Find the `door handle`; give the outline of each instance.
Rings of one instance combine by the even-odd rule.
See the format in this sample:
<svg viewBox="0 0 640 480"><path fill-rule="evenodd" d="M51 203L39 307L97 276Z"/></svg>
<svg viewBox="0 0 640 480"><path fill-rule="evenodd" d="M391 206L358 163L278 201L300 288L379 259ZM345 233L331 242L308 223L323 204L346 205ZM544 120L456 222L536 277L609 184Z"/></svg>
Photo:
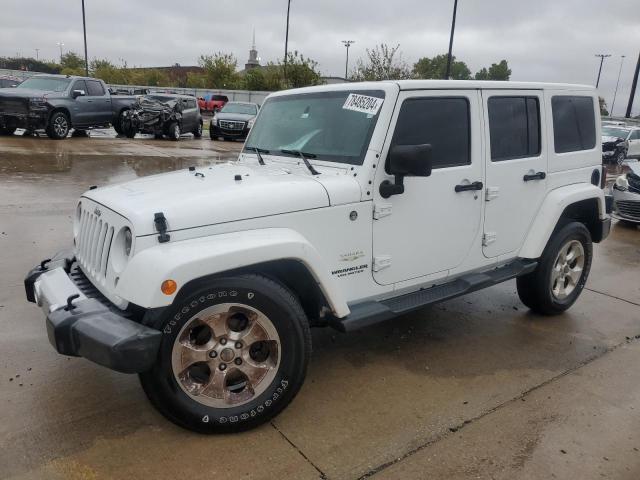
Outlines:
<svg viewBox="0 0 640 480"><path fill-rule="evenodd" d="M534 174L525 174L523 178L524 181L526 182L534 180L543 180L547 177L545 172L538 172Z"/></svg>
<svg viewBox="0 0 640 480"><path fill-rule="evenodd" d="M455 192L460 193L458 192L471 191L482 190L483 188L483 183L479 181L475 181L475 182L468 184L460 184L455 186Z"/></svg>

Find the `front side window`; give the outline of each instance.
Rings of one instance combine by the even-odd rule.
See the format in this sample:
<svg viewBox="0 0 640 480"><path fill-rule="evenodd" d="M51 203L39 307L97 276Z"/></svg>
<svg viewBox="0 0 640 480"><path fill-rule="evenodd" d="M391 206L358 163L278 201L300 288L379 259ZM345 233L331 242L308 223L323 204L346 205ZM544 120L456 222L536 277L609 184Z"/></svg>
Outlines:
<svg viewBox="0 0 640 480"><path fill-rule="evenodd" d="M86 82L83 80L78 80L73 84L72 91L77 90L84 91L86 96L87 92L87 89Z"/></svg>
<svg viewBox="0 0 640 480"><path fill-rule="evenodd" d="M526 97L491 97L488 101L488 110L491 152L491 161L499 161L538 156L541 150L540 145L540 125L539 106L537 97Z"/></svg>
<svg viewBox="0 0 640 480"><path fill-rule="evenodd" d="M631 134L629 138L629 140L639 140L640 138L640 130L634 130Z"/></svg>
<svg viewBox="0 0 640 480"><path fill-rule="evenodd" d="M300 94L272 97L265 102L246 142L247 148L261 148L269 151L273 154L296 157L295 151L300 151L315 159L356 165L362 165L374 129L377 122L384 95L384 91L348 91L329 91L307 94ZM369 110L351 106L346 100L357 98L370 105L378 105L377 109ZM226 112L231 103L221 111Z"/></svg>
<svg viewBox="0 0 640 480"><path fill-rule="evenodd" d="M592 97L586 96L554 96L551 101L553 118L555 153L563 153L593 149L596 144L596 137L594 101Z"/></svg>
<svg viewBox="0 0 640 480"><path fill-rule="evenodd" d="M405 100L401 107L391 145L412 145L431 144L432 164L433 169L471 164L470 147L470 124L469 103L467 99L462 97L451 98L447 97L432 97L428 98L413 98Z"/></svg>
<svg viewBox="0 0 640 480"><path fill-rule="evenodd" d="M87 94L90 96L104 96L105 94L104 88L100 82L93 80L87 80L86 83L88 91Z"/></svg>

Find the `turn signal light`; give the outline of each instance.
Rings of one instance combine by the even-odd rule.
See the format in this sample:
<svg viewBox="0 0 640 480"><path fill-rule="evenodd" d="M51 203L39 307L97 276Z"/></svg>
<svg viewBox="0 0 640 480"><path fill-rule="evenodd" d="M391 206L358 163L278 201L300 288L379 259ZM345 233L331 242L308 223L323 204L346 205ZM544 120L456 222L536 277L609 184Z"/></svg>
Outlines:
<svg viewBox="0 0 640 480"><path fill-rule="evenodd" d="M177 290L177 283L173 280L168 279L170 280L165 280L161 285L161 290L163 294L168 295L173 295Z"/></svg>

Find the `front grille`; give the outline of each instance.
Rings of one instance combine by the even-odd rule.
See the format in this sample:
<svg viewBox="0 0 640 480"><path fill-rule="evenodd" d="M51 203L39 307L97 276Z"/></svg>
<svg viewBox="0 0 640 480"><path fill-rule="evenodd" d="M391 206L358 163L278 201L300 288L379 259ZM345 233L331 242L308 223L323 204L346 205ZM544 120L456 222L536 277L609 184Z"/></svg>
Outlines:
<svg viewBox="0 0 640 480"><path fill-rule="evenodd" d="M232 130L234 131L243 130L245 125L245 122L239 121L234 121L220 120L219 123L220 128L227 130Z"/></svg>
<svg viewBox="0 0 640 480"><path fill-rule="evenodd" d="M13 114L23 115L27 114L29 110L28 107L27 100L11 99L2 99L0 102L0 111L4 114L10 115Z"/></svg>
<svg viewBox="0 0 640 480"><path fill-rule="evenodd" d="M88 210L82 209L79 226L79 232L76 241L76 257L81 266L96 280L104 280L106 276L108 257L114 234L114 227L109 224L94 213Z"/></svg>
<svg viewBox="0 0 640 480"><path fill-rule="evenodd" d="M107 299L91 282L80 268L79 264L74 262L69 272L69 277L83 294L88 298L97 300L112 311L119 315L134 320L136 312L130 309L124 310L120 310Z"/></svg>
<svg viewBox="0 0 640 480"><path fill-rule="evenodd" d="M605 151L615 151L616 149L616 143L604 143L602 146L602 150Z"/></svg>
<svg viewBox="0 0 640 480"><path fill-rule="evenodd" d="M616 206L618 211L622 216L631 217L636 219L640 219L640 201L617 201Z"/></svg>

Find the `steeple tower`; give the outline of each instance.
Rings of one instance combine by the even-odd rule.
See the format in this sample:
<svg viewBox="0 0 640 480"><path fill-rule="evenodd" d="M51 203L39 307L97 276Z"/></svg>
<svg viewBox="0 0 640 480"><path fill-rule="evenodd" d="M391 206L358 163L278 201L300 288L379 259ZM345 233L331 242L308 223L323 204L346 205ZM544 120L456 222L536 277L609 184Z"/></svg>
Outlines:
<svg viewBox="0 0 640 480"><path fill-rule="evenodd" d="M255 32L255 27L253 31L253 36L252 45L249 56L249 59L245 65L245 70L250 70L254 68L260 67L260 61L258 57L258 52L256 47Z"/></svg>

